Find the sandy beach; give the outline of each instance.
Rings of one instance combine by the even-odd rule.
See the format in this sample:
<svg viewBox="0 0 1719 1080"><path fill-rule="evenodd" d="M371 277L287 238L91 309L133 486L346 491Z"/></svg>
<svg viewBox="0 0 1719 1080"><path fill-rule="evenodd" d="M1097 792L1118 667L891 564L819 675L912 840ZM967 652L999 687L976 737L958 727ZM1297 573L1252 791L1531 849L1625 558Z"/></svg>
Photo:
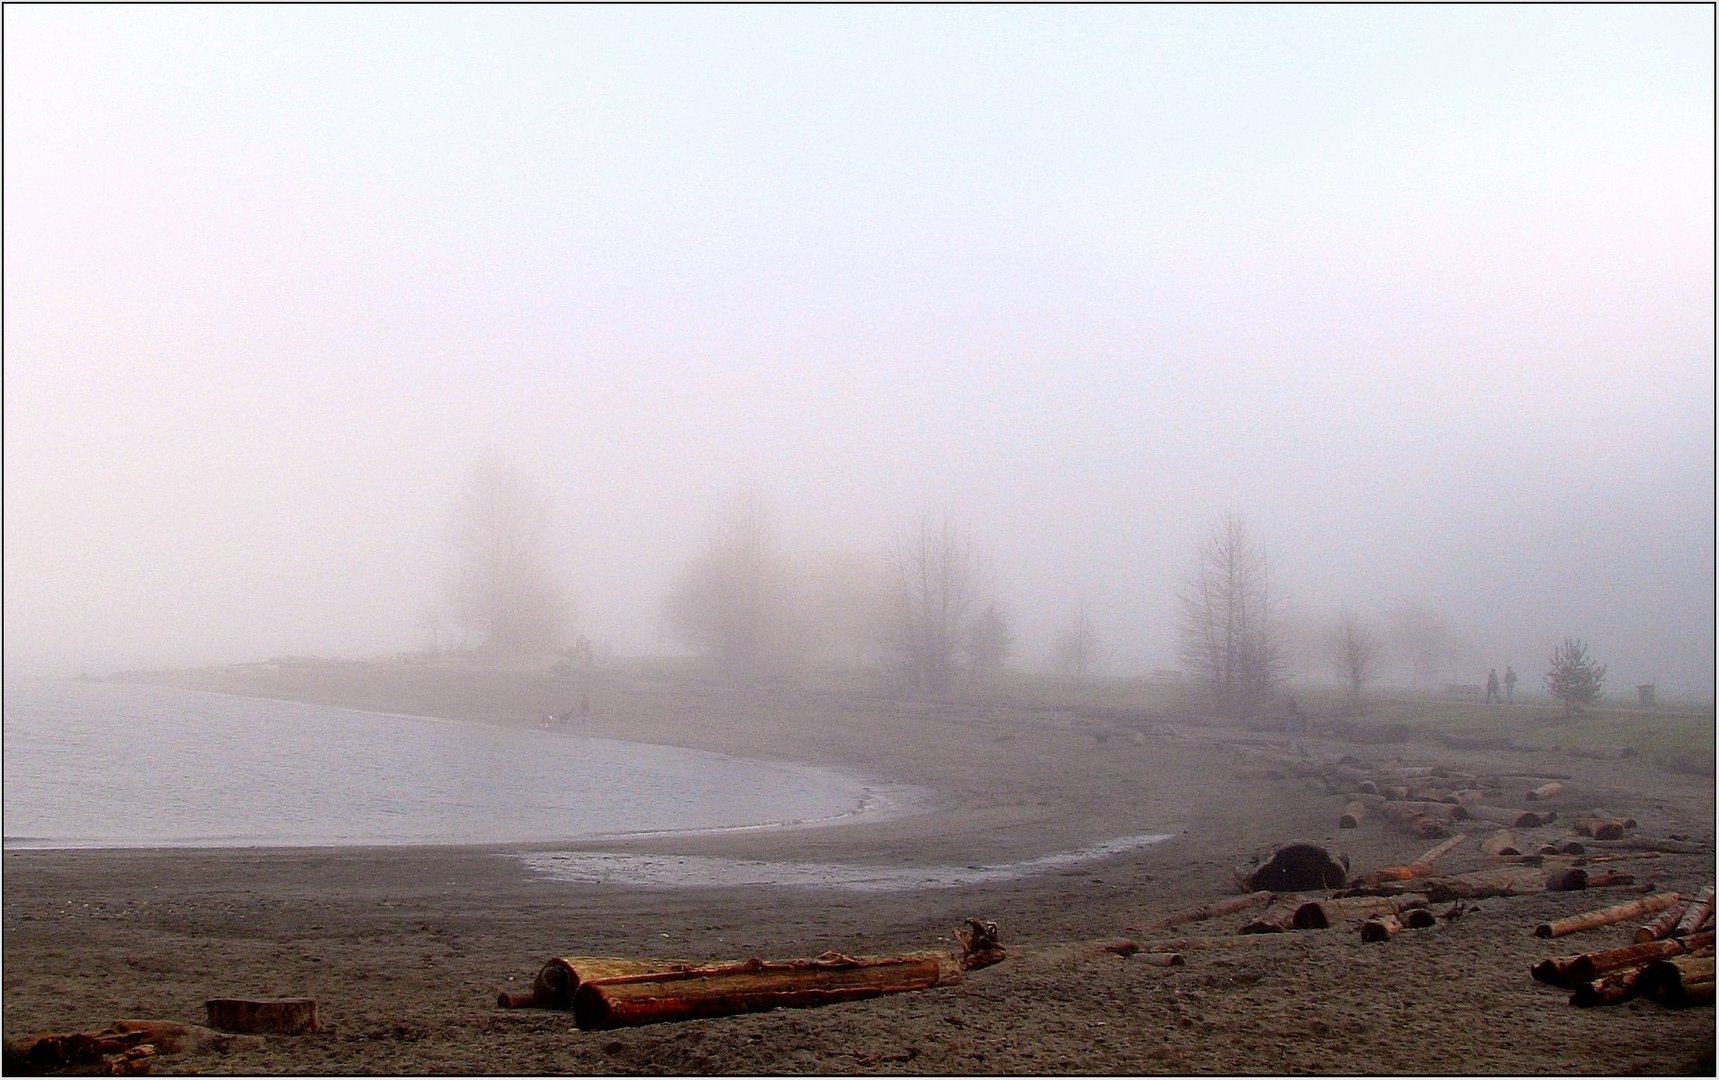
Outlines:
<svg viewBox="0 0 1719 1080"><path fill-rule="evenodd" d="M1088 690L1013 683L932 700L897 700L863 686L730 688L639 667L560 676L525 668L331 662L237 667L186 674L173 681L200 689L490 723L542 724L588 694L589 714L565 722L581 733L836 768L932 793L922 813L862 816L835 826L637 839L607 850L880 867L998 867L1150 832L1169 838L1119 854L1008 880L934 889L871 892L802 886L644 888L559 881L535 872L512 848L433 848L7 852L4 862L4 1034L95 1029L123 1016L201 1022L208 997L315 997L327 1030L227 1056L161 1056L155 1073L334 1074L991 1073L1712 1074L1715 1027L1712 1007L1672 1010L1647 1001L1587 1010L1528 975L1536 960L1629 942L1632 923L1547 942L1532 935L1534 924L1635 896L1620 888L1478 900L1459 917L1382 944L1363 943L1353 927L1266 935L1246 948L1186 952L1183 967L1156 967L1092 947L1178 909L1236 894L1235 869L1300 838L1346 853L1355 872L1409 860L1430 844L1374 822L1339 830L1342 798L1287 764L1342 758L1566 780L1553 806L1568 816L1600 808L1637 817L1642 834L1685 837L1701 851L1624 861L1638 883L1691 893L1714 880L1714 778L1666 769L1651 756L1581 755L1405 737L1364 744L1313 717L1311 733L1276 732L1202 719L1151 686ZM567 1013L497 1008L497 992L525 989L546 958L576 954L700 959L888 953L955 946L952 930L968 915L997 921L1010 958L955 985L839 1005L609 1031L578 1031ZM1440 866L1452 873L1482 865L1473 841ZM1245 915L1165 933L1234 934Z"/></svg>

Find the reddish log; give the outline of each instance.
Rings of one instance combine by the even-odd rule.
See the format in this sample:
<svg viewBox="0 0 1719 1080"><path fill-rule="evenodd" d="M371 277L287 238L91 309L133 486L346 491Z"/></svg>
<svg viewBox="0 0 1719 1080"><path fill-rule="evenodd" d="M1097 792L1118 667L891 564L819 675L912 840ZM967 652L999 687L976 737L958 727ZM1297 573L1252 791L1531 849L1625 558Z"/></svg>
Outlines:
<svg viewBox="0 0 1719 1080"><path fill-rule="evenodd" d="M1694 932L1711 917L1714 908L1715 888L1711 884L1702 889L1688 905L1687 909L1679 919L1672 932L1676 936L1685 936Z"/></svg>
<svg viewBox="0 0 1719 1080"><path fill-rule="evenodd" d="M950 954L930 952L886 957L857 958L831 953L818 958L773 962L751 960L741 963L583 981L574 996L574 1021L581 1029L601 1029L740 1014L782 1007L808 1007L950 984L961 981L961 965Z"/></svg>
<svg viewBox="0 0 1719 1080"><path fill-rule="evenodd" d="M1569 999L1570 1004L1579 1007L1591 1007L1618 1004L1635 996L1637 985L1646 965L1639 965L1619 969L1597 980L1577 986Z"/></svg>
<svg viewBox="0 0 1719 1080"><path fill-rule="evenodd" d="M1665 892L1605 908L1581 913L1535 926L1534 935L1544 938L1553 938L1656 913L1676 904L1679 899L1677 893Z"/></svg>
<svg viewBox="0 0 1719 1080"><path fill-rule="evenodd" d="M1448 839L1425 852L1410 863L1376 869L1360 876L1351 883L1351 888L1368 888L1388 882L1411 880L1425 876L1431 873L1436 862L1468 839L1467 833L1463 833Z"/></svg>
<svg viewBox="0 0 1719 1080"><path fill-rule="evenodd" d="M1687 904L1679 903L1666 909L1649 922L1637 928L1634 935L1635 942L1639 944L1660 940L1670 936L1687 908Z"/></svg>
<svg viewBox="0 0 1719 1080"><path fill-rule="evenodd" d="M498 1005L505 1008L531 1007L564 1010L572 1009L573 997L581 983L590 979L682 970L695 966L696 962L684 960L646 960L618 957L569 956L553 958L546 962L535 978L531 993L502 993L498 998Z"/></svg>
<svg viewBox="0 0 1719 1080"><path fill-rule="evenodd" d="M1639 943L1623 947L1547 959L1535 964L1531 970L1534 978L1540 981L1569 988L1588 982L1617 969L1639 966L1652 961L1712 947L1713 935L1708 933L1687 940L1672 938Z"/></svg>

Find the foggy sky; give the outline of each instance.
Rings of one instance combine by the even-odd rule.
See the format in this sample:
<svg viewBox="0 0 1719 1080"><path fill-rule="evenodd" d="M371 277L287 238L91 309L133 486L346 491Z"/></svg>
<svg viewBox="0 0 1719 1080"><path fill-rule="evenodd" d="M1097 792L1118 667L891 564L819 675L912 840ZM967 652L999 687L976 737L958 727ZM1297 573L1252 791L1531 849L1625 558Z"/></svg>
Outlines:
<svg viewBox="0 0 1719 1080"><path fill-rule="evenodd" d="M1554 644L1581 636L1620 692L1638 681L1711 697L1714 674L1713 10L1705 7L785 8L18 7L5 8L4 638L7 673L241 661L288 653L369 655L416 647L440 578L453 493L482 454L497 449L552 492L582 631L626 654L657 650L662 592L736 490L759 493L789 546L879 552L907 517L948 509L990 558L997 597L1016 622L1018 663L1034 665L1082 596L1119 674L1177 665L1173 597L1201 539L1225 511L1247 519L1293 616L1312 622L1410 597L1442 612L1478 671L1512 662L1534 688Z"/></svg>

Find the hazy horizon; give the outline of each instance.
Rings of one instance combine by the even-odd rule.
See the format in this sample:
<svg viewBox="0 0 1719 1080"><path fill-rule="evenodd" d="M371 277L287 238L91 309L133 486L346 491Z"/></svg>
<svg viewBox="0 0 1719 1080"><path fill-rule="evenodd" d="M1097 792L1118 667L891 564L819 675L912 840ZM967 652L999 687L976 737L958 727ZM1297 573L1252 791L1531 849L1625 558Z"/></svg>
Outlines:
<svg viewBox="0 0 1719 1080"><path fill-rule="evenodd" d="M756 492L789 551L879 555L913 515L949 512L968 532L1016 629L1015 665L1043 668L1054 633L1083 599L1117 675L1178 667L1174 597L1201 541L1225 512L1242 516L1267 552L1287 615L1307 627L1410 600L1439 612L1455 634L1464 682L1513 663L1530 691L1564 637L1587 640L1616 701L1638 683L1711 699L1714 687L1714 10L1704 7L10 7L5 8L4 663L9 675L200 665L292 654L375 655L418 648L449 557L445 538L456 491L487 452L511 460L555 499L559 558L578 597L578 632L628 655L667 650L661 599L735 492Z"/></svg>

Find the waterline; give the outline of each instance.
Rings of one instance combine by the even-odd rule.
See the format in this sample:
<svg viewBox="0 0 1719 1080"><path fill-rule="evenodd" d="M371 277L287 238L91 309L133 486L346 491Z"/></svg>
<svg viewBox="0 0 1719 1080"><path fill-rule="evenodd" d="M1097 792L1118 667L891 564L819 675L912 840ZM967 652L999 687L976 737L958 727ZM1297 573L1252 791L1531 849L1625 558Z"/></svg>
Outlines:
<svg viewBox="0 0 1719 1080"><path fill-rule="evenodd" d="M541 851L508 856L521 860L530 871L551 881L667 889L694 887L777 886L840 889L861 892L891 892L940 889L1004 882L1067 869L1143 847L1169 838L1169 834L1139 834L1117 838L1084 848L1011 863L980 866L899 867L736 859L706 856L685 856L607 852Z"/></svg>

